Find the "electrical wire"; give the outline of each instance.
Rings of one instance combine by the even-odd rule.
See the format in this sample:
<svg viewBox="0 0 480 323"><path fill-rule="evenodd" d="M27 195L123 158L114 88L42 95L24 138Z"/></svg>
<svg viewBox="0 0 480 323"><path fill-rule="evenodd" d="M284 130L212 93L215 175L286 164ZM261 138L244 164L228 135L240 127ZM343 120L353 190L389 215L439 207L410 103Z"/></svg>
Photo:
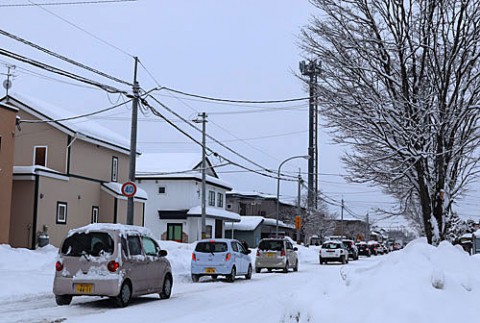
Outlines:
<svg viewBox="0 0 480 323"><path fill-rule="evenodd" d="M133 84L129 82L122 80L112 76L93 68L66 57L57 53L47 49L41 46L24 39L18 36L12 34L0 28L0 34L27 45L47 54L54 57L69 63L73 65L77 66L104 77L119 83L130 86L133 86Z"/></svg>
<svg viewBox="0 0 480 323"><path fill-rule="evenodd" d="M48 71L54 73L73 79L77 81L92 85L100 88L108 92L113 93L122 93L126 94L126 91L123 91L111 86L103 84L67 71L58 68L27 57L14 53L0 47L0 55L1 55L23 62L34 66Z"/></svg>
<svg viewBox="0 0 480 323"><path fill-rule="evenodd" d="M67 2L55 2L45 3L39 4L30 2L29 4L0 4L0 7L22 7L41 6L49 6L70 5L74 5L95 4L117 3L124 2L135 2L139 0L98 0L96 1L89 1Z"/></svg>
<svg viewBox="0 0 480 323"><path fill-rule="evenodd" d="M258 101L254 100L240 100L226 99L210 97L186 92L165 87L162 87L157 90L162 90L162 89L179 94L192 97L203 99L211 101L223 102L236 103L261 104L265 104L284 103L290 102L301 101L310 99L310 97L294 98L290 99L274 100L262 100Z"/></svg>
<svg viewBox="0 0 480 323"><path fill-rule="evenodd" d="M121 103L104 109L84 114L75 116L57 119L47 120L19 120L19 123L48 123L65 121L83 118L91 116L105 112L113 110L132 101L134 99L130 99L130 100Z"/></svg>

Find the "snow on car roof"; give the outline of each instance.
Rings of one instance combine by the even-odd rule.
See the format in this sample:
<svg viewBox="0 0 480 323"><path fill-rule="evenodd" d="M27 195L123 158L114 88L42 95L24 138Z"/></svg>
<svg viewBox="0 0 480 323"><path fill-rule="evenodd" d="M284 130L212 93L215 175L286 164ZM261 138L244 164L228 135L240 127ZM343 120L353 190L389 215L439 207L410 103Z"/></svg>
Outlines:
<svg viewBox="0 0 480 323"><path fill-rule="evenodd" d="M69 230L67 236L71 236L75 233L81 232L100 231L118 231L123 234L134 233L139 233L153 237L152 232L147 228L139 226L131 225L120 224L106 223L94 223L81 227Z"/></svg>

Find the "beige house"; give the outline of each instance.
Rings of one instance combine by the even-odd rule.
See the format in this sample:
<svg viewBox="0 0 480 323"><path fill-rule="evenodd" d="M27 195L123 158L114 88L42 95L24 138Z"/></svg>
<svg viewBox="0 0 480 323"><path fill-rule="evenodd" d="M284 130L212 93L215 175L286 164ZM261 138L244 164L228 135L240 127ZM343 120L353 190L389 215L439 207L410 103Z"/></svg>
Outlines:
<svg viewBox="0 0 480 323"><path fill-rule="evenodd" d="M121 185L128 180L129 150L129 142L114 132L85 118L68 120L65 116L73 117L76 113L53 107L45 103L15 95L6 97L0 101L0 243L7 243L14 247L35 248L48 232L49 242L57 247L69 229L95 222L114 223L126 223L127 198L121 194ZM147 198L145 191L138 189L135 197L134 224L144 225L144 205Z"/></svg>

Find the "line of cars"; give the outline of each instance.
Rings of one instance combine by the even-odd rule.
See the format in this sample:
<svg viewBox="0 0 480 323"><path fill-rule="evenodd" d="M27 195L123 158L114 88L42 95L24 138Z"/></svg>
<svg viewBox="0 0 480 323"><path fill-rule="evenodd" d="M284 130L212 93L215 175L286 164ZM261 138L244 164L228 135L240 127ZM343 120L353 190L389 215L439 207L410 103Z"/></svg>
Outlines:
<svg viewBox="0 0 480 323"><path fill-rule="evenodd" d="M328 240L323 243L319 251L319 260L320 264L325 264L329 262L340 262L343 264L348 264L349 259L358 260L359 256L361 255L369 257L372 255L379 255L388 253L389 249L377 241L361 242L354 242L353 240L345 239L340 240Z"/></svg>
<svg viewBox="0 0 480 323"><path fill-rule="evenodd" d="M142 227L117 224L93 224L71 230L62 243L57 257L53 288L57 305L69 305L73 297L85 295L110 297L121 307L126 307L132 298L148 294L157 293L161 299L170 298L173 285L173 277L171 264L167 258L167 251L162 249L149 230ZM297 249L288 238L272 238L261 240L257 249L254 268L250 256L251 251L246 244L234 239L207 239L198 241L192 253L191 266L191 277L193 282L198 282L201 277L208 276L216 280L218 276L224 276L230 282L234 282L237 276L244 276L247 280L251 279L253 270L259 274L263 268L269 271L279 269L286 273L291 269L297 272L299 264Z"/></svg>

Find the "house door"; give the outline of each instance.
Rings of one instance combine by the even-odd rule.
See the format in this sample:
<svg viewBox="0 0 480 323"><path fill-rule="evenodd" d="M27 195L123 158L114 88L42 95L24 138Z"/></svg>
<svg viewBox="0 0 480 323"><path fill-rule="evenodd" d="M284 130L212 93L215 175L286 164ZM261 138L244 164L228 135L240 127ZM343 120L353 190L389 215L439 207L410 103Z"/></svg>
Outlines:
<svg viewBox="0 0 480 323"><path fill-rule="evenodd" d="M179 242L183 242L182 239L182 232L183 234L182 224L174 223L168 223L167 226L167 240L171 240Z"/></svg>
<svg viewBox="0 0 480 323"><path fill-rule="evenodd" d="M215 238L223 238L223 221L221 220L216 219L215 222Z"/></svg>

